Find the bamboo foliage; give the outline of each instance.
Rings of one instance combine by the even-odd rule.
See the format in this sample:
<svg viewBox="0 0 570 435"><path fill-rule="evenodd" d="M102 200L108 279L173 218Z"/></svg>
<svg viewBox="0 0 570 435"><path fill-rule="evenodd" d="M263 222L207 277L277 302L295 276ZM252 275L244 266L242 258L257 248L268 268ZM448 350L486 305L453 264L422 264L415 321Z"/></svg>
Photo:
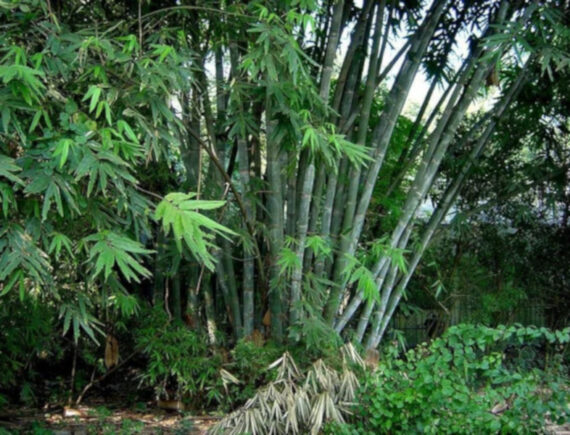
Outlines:
<svg viewBox="0 0 570 435"><path fill-rule="evenodd" d="M332 343L340 336L377 347L428 244L457 197L468 174L516 92L502 76L517 75L525 58L540 64L543 71L567 68L568 56L556 45L566 36L562 24L568 6L556 0L546 2L470 1L399 2L388 0L283 1L176 2L142 3L140 13L124 6L125 22L111 10L102 12L105 31L82 22L80 32L71 29L69 12L58 10L57 25L40 7L35 19L42 30L32 35L36 42L22 50L16 36L7 39L0 66L4 104L1 111L0 182L3 214L0 223L0 294L19 287L50 286L56 261L64 251L81 265L75 279L94 291L112 286L115 292L126 292L122 282L150 288L152 301L161 302L178 319L190 314L198 325L206 325L212 344L220 327L238 338L262 333L278 341L322 337ZM470 146L469 162L454 181L438 177L454 146L460 125L483 91L489 74L499 75L499 103L482 115L480 123L462 141ZM409 129L401 133L406 105L415 81L427 70L431 84ZM418 212L438 183L449 186L427 223L419 222ZM457 50L458 35L470 34L467 53ZM330 395L318 398L319 409L330 410ZM323 413L299 416L317 425ZM2 17L11 15L13 6L0 5ZM251 428L258 411L251 410L246 427ZM80 313L87 330L93 315ZM59 88L62 83L72 87L67 96ZM396 41L401 45L396 51L387 49ZM393 203L389 211L377 205ZM287 403L297 413L300 405Z"/></svg>

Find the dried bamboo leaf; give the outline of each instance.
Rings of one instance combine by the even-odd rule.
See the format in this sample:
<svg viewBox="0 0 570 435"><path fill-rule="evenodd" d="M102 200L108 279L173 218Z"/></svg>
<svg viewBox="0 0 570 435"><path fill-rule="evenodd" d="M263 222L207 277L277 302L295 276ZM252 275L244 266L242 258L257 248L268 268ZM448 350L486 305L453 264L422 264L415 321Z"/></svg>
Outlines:
<svg viewBox="0 0 570 435"><path fill-rule="evenodd" d="M104 360L105 365L107 369L109 369L118 364L119 358L119 345L117 339L111 334L107 334L106 338L106 342Z"/></svg>
<svg viewBox="0 0 570 435"><path fill-rule="evenodd" d="M338 392L338 396L340 400L347 402L354 400L357 390L360 385L358 379L354 373L345 366L343 372L341 379L340 387Z"/></svg>
<svg viewBox="0 0 570 435"><path fill-rule="evenodd" d="M295 396L296 409L297 413L297 420L301 422L305 425L308 423L310 417L311 409L310 401L307 392L304 390L299 390Z"/></svg>
<svg viewBox="0 0 570 435"><path fill-rule="evenodd" d="M247 432L254 434L302 434L307 433L318 434L326 421L344 422L344 415L350 414L350 408L359 384L357 377L345 364L341 373L328 366L321 360L316 361L303 379L295 363L289 354L285 353L270 366L279 370L279 378L258 391L240 410L227 416L212 429L210 433L221 434L235 434Z"/></svg>
<svg viewBox="0 0 570 435"><path fill-rule="evenodd" d="M285 352L280 358L271 364L268 368L271 369L279 366L277 380L292 380L296 379L300 377L300 372L297 367L294 361L289 352Z"/></svg>
<svg viewBox="0 0 570 435"><path fill-rule="evenodd" d="M352 343L347 343L341 347L341 352L346 362L352 363L357 365L363 368L365 367L365 363L361 356Z"/></svg>
<svg viewBox="0 0 570 435"><path fill-rule="evenodd" d="M287 411L285 415L285 433L299 433L299 424L297 417L296 402L294 397L290 397L288 403Z"/></svg>
<svg viewBox="0 0 570 435"><path fill-rule="evenodd" d="M220 369L220 374L225 391L228 393L228 388L227 390L228 385L232 384L236 384L236 385L241 383L242 382L229 372L224 369Z"/></svg>

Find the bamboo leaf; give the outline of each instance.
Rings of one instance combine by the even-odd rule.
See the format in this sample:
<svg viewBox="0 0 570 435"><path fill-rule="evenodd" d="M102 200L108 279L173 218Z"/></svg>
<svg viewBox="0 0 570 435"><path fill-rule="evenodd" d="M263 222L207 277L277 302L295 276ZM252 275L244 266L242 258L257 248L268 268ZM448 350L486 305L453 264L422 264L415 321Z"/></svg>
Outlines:
<svg viewBox="0 0 570 435"><path fill-rule="evenodd" d="M21 172L21 168L15 164L15 160L7 156L0 154L0 177L3 177L17 184L24 185L24 181L14 174L17 172Z"/></svg>
<svg viewBox="0 0 570 435"><path fill-rule="evenodd" d="M214 246L209 242L215 234L225 237L235 234L232 230L193 210L212 210L223 206L226 202L220 201L193 200L194 194L187 194L176 192L168 195L157 205L154 215L155 219L162 222L163 231L168 235L171 231L178 250L182 251L182 240L192 254L210 270L214 270L214 258L210 251Z"/></svg>
<svg viewBox="0 0 570 435"><path fill-rule="evenodd" d="M144 248L141 244L122 235L108 231L104 231L84 238L83 243L96 242L89 250L89 261L94 261L94 268L93 277L97 276L102 272L106 281L108 279L116 265L129 283L132 280L139 283L141 277L147 277L151 275L150 271L140 264L137 255L148 255L155 252Z"/></svg>

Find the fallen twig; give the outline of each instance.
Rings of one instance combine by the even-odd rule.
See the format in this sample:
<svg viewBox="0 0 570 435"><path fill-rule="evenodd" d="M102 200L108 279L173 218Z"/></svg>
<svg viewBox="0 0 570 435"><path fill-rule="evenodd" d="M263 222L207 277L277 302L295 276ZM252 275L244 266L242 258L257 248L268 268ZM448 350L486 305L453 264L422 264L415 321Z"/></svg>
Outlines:
<svg viewBox="0 0 570 435"><path fill-rule="evenodd" d="M90 382L85 386L75 402L76 406L80 404L87 391L93 387L93 386L102 381L108 376L113 373L119 368L121 367L131 359L137 354L139 353L139 350L134 350L131 354L118 364L113 367L103 374L96 379L92 378Z"/></svg>

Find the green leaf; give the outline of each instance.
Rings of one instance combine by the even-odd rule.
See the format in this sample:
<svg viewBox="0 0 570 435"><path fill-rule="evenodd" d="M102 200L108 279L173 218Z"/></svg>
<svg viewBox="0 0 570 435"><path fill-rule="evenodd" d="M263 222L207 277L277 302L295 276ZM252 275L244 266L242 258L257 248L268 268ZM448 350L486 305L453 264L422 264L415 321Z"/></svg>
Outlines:
<svg viewBox="0 0 570 435"><path fill-rule="evenodd" d="M119 120L117 123L118 129L120 133L125 133L127 137L128 138L132 141L138 144L139 142L137 136L127 122L123 120Z"/></svg>
<svg viewBox="0 0 570 435"><path fill-rule="evenodd" d="M208 250L214 247L211 242L216 234L225 237L236 234L233 231L211 219L193 210L210 210L219 208L224 205L224 201L215 201L193 200L194 194L170 193L156 207L154 218L161 221L164 232L168 234L172 231L175 244L181 252L183 240L190 252L210 270L214 270L214 258Z"/></svg>
<svg viewBox="0 0 570 435"><path fill-rule="evenodd" d="M15 164L15 160L7 156L0 154L0 177L4 177L13 182L24 186L24 182L18 177L14 174L21 171L21 168Z"/></svg>
<svg viewBox="0 0 570 435"><path fill-rule="evenodd" d="M92 305L87 296L80 293L78 293L76 303L66 303L61 306L59 318L63 320L63 335L65 335L72 326L74 342L77 343L81 335L81 331L84 331L93 341L96 345L100 345L95 335L95 332L100 335L104 335L104 333L101 329L102 323L98 320L90 313L88 308Z"/></svg>
<svg viewBox="0 0 570 435"><path fill-rule="evenodd" d="M68 157L70 148L73 144L72 140L68 138L60 139L56 145L53 155L55 157L60 156L59 163L59 168L62 168L66 162Z"/></svg>
<svg viewBox="0 0 570 435"><path fill-rule="evenodd" d="M139 263L141 262L137 259L138 255L147 255L153 253L154 251L146 249L139 243L123 235L108 231L104 231L87 237L83 239L84 243L95 242L93 246L89 249L89 261L94 262L94 268L93 277L100 275L102 271L106 282L116 265L128 282L134 281L139 283L141 277L147 277L151 276L151 272Z"/></svg>
<svg viewBox="0 0 570 435"><path fill-rule="evenodd" d="M11 117L11 113L10 109L7 105L6 107L2 108L1 114L2 118L2 123L3 129L6 134L8 133L8 129L10 122Z"/></svg>
<svg viewBox="0 0 570 435"><path fill-rule="evenodd" d="M46 221L53 200L55 200L57 210L59 215L62 216L64 215L63 208L63 202L62 204L60 189L55 182L51 182L45 191L43 204L42 211L42 221Z"/></svg>
<svg viewBox="0 0 570 435"><path fill-rule="evenodd" d="M0 293L0 297L6 295L12 288L17 281L22 280L23 276L23 274L22 270L17 270L11 277L5 285Z"/></svg>
<svg viewBox="0 0 570 435"><path fill-rule="evenodd" d="M48 251L49 254L55 253L55 257L59 257L60 253L63 247L67 251L70 256L73 256L71 239L64 234L55 232L51 234L52 239L49 246Z"/></svg>
<svg viewBox="0 0 570 435"><path fill-rule="evenodd" d="M83 101L90 99L89 111L91 114L96 107L102 92L102 89L97 86L93 85L89 87L89 88L82 100Z"/></svg>
<svg viewBox="0 0 570 435"><path fill-rule="evenodd" d="M299 259L293 249L284 246L281 250L277 263L280 269L280 275L290 275L296 268L300 266Z"/></svg>
<svg viewBox="0 0 570 435"><path fill-rule="evenodd" d="M314 235L312 236L308 236L306 240L306 244L307 248L311 249L316 257L323 255L328 258L332 258L332 249L329 241L320 236Z"/></svg>
<svg viewBox="0 0 570 435"><path fill-rule="evenodd" d="M40 110L38 110L35 114L30 125L28 132L31 133L35 130L40 120L42 115L42 111Z"/></svg>
<svg viewBox="0 0 570 435"><path fill-rule="evenodd" d="M105 101L104 103L105 113L105 117L108 124L110 127L112 124L112 118L111 111L109 103Z"/></svg>
<svg viewBox="0 0 570 435"><path fill-rule="evenodd" d="M25 86L24 88L20 88L20 92L22 92L22 96L27 104L31 105L33 99L38 100L45 87L41 81L36 77L43 77L44 75L42 71L31 68L24 65L0 65L0 77L5 85L14 80L22 82ZM32 91L32 95L29 91Z"/></svg>

